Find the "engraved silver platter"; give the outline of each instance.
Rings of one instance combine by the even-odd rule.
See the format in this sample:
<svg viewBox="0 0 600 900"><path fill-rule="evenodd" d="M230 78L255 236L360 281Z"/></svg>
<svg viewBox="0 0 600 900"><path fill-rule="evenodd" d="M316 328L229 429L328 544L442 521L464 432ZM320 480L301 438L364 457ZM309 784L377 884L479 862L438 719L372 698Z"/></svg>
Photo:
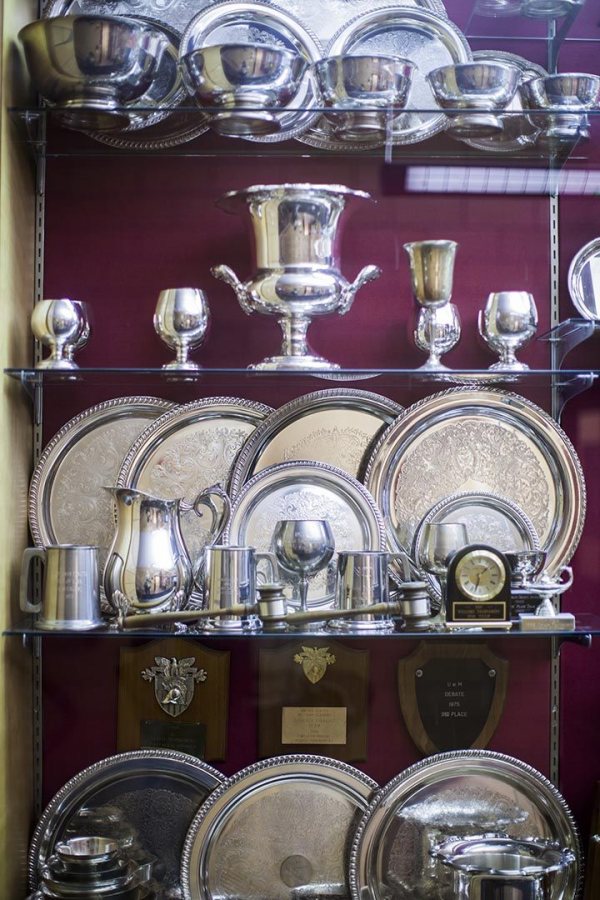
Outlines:
<svg viewBox="0 0 600 900"><path fill-rule="evenodd" d="M181 880L184 900L211 900L228 897L242 897L246 900L290 900L294 888L311 884L347 884L348 854L355 827L378 785L354 767L325 757L306 755L289 755L263 761L243 769L214 791L199 811L190 828L183 851Z"/></svg>
<svg viewBox="0 0 600 900"><path fill-rule="evenodd" d="M496 494L478 491L468 491L451 495L433 506L425 515L417 527L412 543L411 554L412 558L417 564L423 547L423 537L426 525L433 523L454 522L465 523L467 530L469 543L484 543L492 546L501 551L540 550L540 542L534 526L529 518L517 504ZM439 605L441 598L439 582L429 572L421 572L421 576L428 584L430 592Z"/></svg>
<svg viewBox="0 0 600 900"><path fill-rule="evenodd" d="M584 319L600 321L600 238L596 238L584 246L576 253L571 262L568 275L568 288L573 303L577 310Z"/></svg>
<svg viewBox="0 0 600 900"><path fill-rule="evenodd" d="M522 761L505 755L483 750L466 750L434 755L406 769L378 792L358 826L352 849L350 868L350 882L353 900L454 900L456 894L443 866L432 858L430 851L447 837L464 837L499 832L514 838L540 839L555 843L576 854L576 862L556 883L551 900L574 899L579 891L582 872L580 842L571 812L557 789L539 772Z"/></svg>
<svg viewBox="0 0 600 900"><path fill-rule="evenodd" d="M327 56L374 54L395 55L410 60L415 66L406 110L395 121L391 139L393 144L410 144L423 141L447 128L448 118L438 108L426 78L428 73L439 66L469 62L472 58L470 47L463 33L447 18L430 10L395 3L371 8L347 22L334 36L327 49ZM316 131L303 134L299 140L322 149L339 149L342 142L338 139L331 140L331 134L319 120ZM430 113L426 110L437 110Z"/></svg>
<svg viewBox="0 0 600 900"><path fill-rule="evenodd" d="M286 519L324 519L328 521L334 536L336 552L325 573L319 573L311 578L308 595L308 607L325 607L333 605L337 552L348 550L385 550L385 529L381 515L370 493L354 478L339 468L312 461L298 461L278 464L263 470L246 483L232 504L230 523L225 532L225 543L252 546L261 551L272 551L272 539L277 522ZM291 602L296 606L298 601L295 597ZM283 580L291 580L288 574Z"/></svg>
<svg viewBox="0 0 600 900"><path fill-rule="evenodd" d="M513 393L490 389L475 389L462 387L435 394L409 407L381 437L368 462L365 484L373 495L384 517L390 550L410 552L416 529L427 511L449 495L466 491L481 491L497 494L517 504L530 519L547 554L547 573L554 575L569 561L577 546L585 520L586 498L584 477L578 457L566 434L540 407Z"/></svg>
<svg viewBox="0 0 600 900"><path fill-rule="evenodd" d="M356 478L360 478L365 455L383 428L390 425L405 408L385 397L372 392L349 389L315 391L286 403L273 412L252 434L242 449L234 466L230 484L232 498L236 495L249 478L266 468L277 463L301 460L312 460L337 466Z"/></svg>
<svg viewBox="0 0 600 900"><path fill-rule="evenodd" d="M215 484L227 485L234 462L243 444L256 427L273 409L267 405L233 397L215 397L184 404L160 417L141 433L123 460L117 481L118 486L134 488L166 500L184 498L191 503L201 490ZM207 540L210 523L191 512L182 517L181 530L192 561L197 559Z"/></svg>
<svg viewBox="0 0 600 900"><path fill-rule="evenodd" d="M35 469L30 483L28 508L30 531L37 547L52 544L85 544L99 547L99 567L101 572L114 534L115 522L111 496L104 488L115 484L124 458L131 445L142 431L157 418L174 407L174 403L153 397L131 396L106 401L89 408L66 423L47 444Z"/></svg>
<svg viewBox="0 0 600 900"><path fill-rule="evenodd" d="M538 128L533 125L524 112L520 93L519 89L505 110L511 115L499 116L505 128L493 136L485 138L465 139L464 143L476 149L486 151L508 153L522 150L535 144L539 132ZM492 63L506 63L517 67L521 71L520 84L530 79L538 77L546 77L548 73L543 67L513 53L495 50L478 50L473 53L473 60Z"/></svg>
<svg viewBox="0 0 600 900"><path fill-rule="evenodd" d="M126 824L134 830L141 850L159 859L165 869L164 886L172 889L179 884L180 860L186 834L199 808L213 790L223 783L224 777L214 768L192 756L172 750L141 750L116 755L105 759L85 769L65 784L48 804L35 830L29 853L28 867L31 887L37 886L42 868L58 842L62 840L71 820L83 809L109 807L120 812Z"/></svg>
<svg viewBox="0 0 600 900"><path fill-rule="evenodd" d="M322 46L316 37L298 20L286 11L265 0L220 0L203 9L191 20L182 37L180 49L180 58L200 47L222 43L257 43L281 46L299 53L311 64L322 58L324 54ZM317 96L315 85L307 71L295 96L278 115L280 129L276 132L264 135L246 135L244 139L259 142L275 142L287 140L296 136L308 128L318 115L316 110Z"/></svg>

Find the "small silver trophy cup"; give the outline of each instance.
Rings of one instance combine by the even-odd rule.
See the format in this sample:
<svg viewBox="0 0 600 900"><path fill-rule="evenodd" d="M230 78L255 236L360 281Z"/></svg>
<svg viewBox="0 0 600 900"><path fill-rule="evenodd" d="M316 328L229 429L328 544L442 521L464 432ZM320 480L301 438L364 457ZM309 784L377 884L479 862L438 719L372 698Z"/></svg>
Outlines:
<svg viewBox="0 0 600 900"><path fill-rule="evenodd" d="M163 365L164 369L187 370L196 370L200 368L198 364L189 360L189 352L201 344L208 329L210 317L208 304L204 292L196 288L185 287L166 289L160 292L153 321L156 332L167 346L176 351L176 359Z"/></svg>
<svg viewBox="0 0 600 900"><path fill-rule="evenodd" d="M429 353L429 357L419 369L435 371L448 369L441 362L441 356L455 346L460 337L460 318L456 306L450 303L452 292L455 255L458 246L456 242L447 240L432 240L408 243L404 245L410 259L412 289L414 297L421 308L414 334L415 342L420 349Z"/></svg>
<svg viewBox="0 0 600 900"><path fill-rule="evenodd" d="M521 371L529 369L528 365L517 360L515 354L517 349L525 345L535 333L538 322L536 305L532 294L524 291L503 291L489 294L484 310L480 310L478 320L479 333L490 348L498 353L500 357L499 361L489 366L490 370L509 371Z"/></svg>
<svg viewBox="0 0 600 900"><path fill-rule="evenodd" d="M43 344L50 347L51 352L49 356L37 364L36 368L47 369L78 369L77 365L73 360L73 353L86 343L89 336L90 330L86 307L83 302L65 298L40 300L35 306L31 316L31 329L34 336Z"/></svg>

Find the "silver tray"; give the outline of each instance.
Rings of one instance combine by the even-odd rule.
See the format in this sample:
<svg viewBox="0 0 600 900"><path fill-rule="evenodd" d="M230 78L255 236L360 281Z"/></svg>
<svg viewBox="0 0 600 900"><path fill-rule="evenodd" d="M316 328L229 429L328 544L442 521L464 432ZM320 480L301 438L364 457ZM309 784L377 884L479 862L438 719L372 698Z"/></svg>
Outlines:
<svg viewBox="0 0 600 900"><path fill-rule="evenodd" d="M411 547L411 556L417 565L422 548L423 537L426 525L431 523L454 522L464 523L467 527L468 539L470 543L480 542L488 544L501 551L536 550L540 548L540 542L536 531L530 519L517 504L501 496L487 492L461 492L445 498L431 508L425 515L417 527ZM440 585L436 578L429 573L422 571L421 576L428 584L430 592L439 606L441 599Z"/></svg>
<svg viewBox="0 0 600 900"><path fill-rule="evenodd" d="M233 397L214 397L185 404L160 417L145 430L132 445L123 461L117 480L118 486L134 488L164 499L184 498L191 502L201 490L215 484L227 485L232 467L243 444L256 427L273 409L267 405ZM181 528L184 539L193 562L197 559L207 540L210 522L190 512L182 517Z"/></svg>
<svg viewBox="0 0 600 900"><path fill-rule="evenodd" d="M360 477L365 455L383 428L390 425L404 408L398 404L376 393L351 389L319 391L307 394L279 407L255 430L242 449L234 466L230 483L231 493L234 498L248 479L271 465L298 460L312 460L337 466L356 478Z"/></svg>
<svg viewBox="0 0 600 900"><path fill-rule="evenodd" d="M410 553L417 525L430 508L449 495L466 491L484 491L500 495L518 505L530 519L547 554L547 572L553 576L570 559L578 544L585 518L586 498L584 477L578 457L566 434L540 407L513 393L490 389L473 389L460 387L433 395L413 405L383 434L368 463L365 484L373 495L384 517L390 549Z"/></svg>
<svg viewBox="0 0 600 900"><path fill-rule="evenodd" d="M35 888L39 882L41 870L57 843L61 841L71 820L84 808L111 807L121 812L136 832L143 851L158 858L165 868L164 886L171 887L178 885L181 854L187 832L199 808L211 792L224 781L224 777L214 768L192 756L175 751L142 750L115 755L88 767L66 783L48 804L35 830L29 853L29 876L31 887Z"/></svg>
<svg viewBox="0 0 600 900"><path fill-rule="evenodd" d="M242 897L246 900L290 900L294 888L309 884L347 884L348 853L355 826L378 786L374 781L353 767L324 757L307 755L289 755L263 761L245 768L229 779L210 796L199 811L190 828L183 851L181 880L184 900L213 900L217 897Z"/></svg>
<svg viewBox="0 0 600 900"><path fill-rule="evenodd" d="M190 22L183 35L180 50L180 58L202 46L227 42L241 42L274 44L298 52L311 64L324 56L323 48L318 40L298 19L266 0L220 0L200 11ZM267 135L245 136L246 140L271 143L288 140L306 130L317 117L317 93L308 69L297 93L278 115L281 130Z"/></svg>
<svg viewBox="0 0 600 900"><path fill-rule="evenodd" d="M242 489L233 502L230 521L225 533L225 543L249 545L261 551L271 550L273 534L277 521L287 519L324 519L328 521L335 539L336 551L326 572L317 573L310 581L308 595L309 607L326 607L334 603L335 569L338 551L385 550L385 530L381 515L371 495L358 481L339 468L312 461L301 461L278 464L264 470L252 478ZM281 579L289 582L292 578L287 574ZM290 601L297 606L297 597Z"/></svg>
<svg viewBox="0 0 600 900"><path fill-rule="evenodd" d="M424 140L442 131L447 127L448 119L442 111L428 113L418 111L439 109L425 76L436 67L467 62L473 57L464 34L446 17L426 9L396 3L371 8L346 23L334 36L327 49L327 56L346 54L377 53L397 55L412 61L415 65L406 112L400 115L394 125L391 139L393 144L410 144ZM332 140L329 132L320 121L319 131L302 136L301 140L323 149L338 149L343 142L339 139Z"/></svg>
<svg viewBox="0 0 600 900"><path fill-rule="evenodd" d="M502 832L513 838L548 840L574 852L578 861L563 879L564 893L559 884L553 897L574 900L581 885L581 853L579 839L572 815L560 793L543 775L523 762L508 756L484 750L467 750L435 755L407 769L380 790L359 824L352 849L350 868L350 883L354 900L430 900L452 900L456 896L448 877L430 855L430 850L447 837L463 837Z"/></svg>
<svg viewBox="0 0 600 900"><path fill-rule="evenodd" d="M115 524L112 498L104 488L115 485L124 458L132 443L149 424L174 407L174 403L153 397L133 396L106 401L89 408L66 423L47 444L35 469L30 484L28 509L30 529L36 546L52 544L85 544L99 547L99 567L101 573L114 534Z"/></svg>
<svg viewBox="0 0 600 900"><path fill-rule="evenodd" d="M511 114L504 117L498 115L504 125L504 130L493 136L485 138L465 139L464 143L478 150L506 153L516 152L525 148L530 147L535 143L540 131L528 118L524 110L519 90L505 110ZM530 79L547 76L548 72L541 66L533 63L522 57L509 52L493 50L480 50L473 53L473 60L492 63L499 62L515 66L521 70L520 85Z"/></svg>
<svg viewBox="0 0 600 900"><path fill-rule="evenodd" d="M568 288L573 304L584 319L600 321L600 238L596 238L584 246L576 253L571 262L568 275Z"/></svg>

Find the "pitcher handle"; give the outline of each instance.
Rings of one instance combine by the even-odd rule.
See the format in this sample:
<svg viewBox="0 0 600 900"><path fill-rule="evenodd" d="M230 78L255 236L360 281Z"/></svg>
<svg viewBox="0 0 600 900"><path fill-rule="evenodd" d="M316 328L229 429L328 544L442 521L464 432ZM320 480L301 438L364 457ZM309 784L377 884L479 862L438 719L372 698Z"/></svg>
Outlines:
<svg viewBox="0 0 600 900"><path fill-rule="evenodd" d="M41 602L33 603L29 600L29 578L31 561L35 558L41 559L45 565L46 559L46 552L44 548L33 547L31 548L26 548L23 554L21 567L20 580L20 596L19 594L20 607L23 612L37 613L41 612L42 606Z"/></svg>
<svg viewBox="0 0 600 900"><path fill-rule="evenodd" d="M185 512L191 510L201 519L204 515L202 507L207 508L211 514L212 520L210 528L210 536L206 546L215 544L228 523L231 509L231 502L229 496L220 484L214 484L200 492L192 502L182 501L180 508Z"/></svg>

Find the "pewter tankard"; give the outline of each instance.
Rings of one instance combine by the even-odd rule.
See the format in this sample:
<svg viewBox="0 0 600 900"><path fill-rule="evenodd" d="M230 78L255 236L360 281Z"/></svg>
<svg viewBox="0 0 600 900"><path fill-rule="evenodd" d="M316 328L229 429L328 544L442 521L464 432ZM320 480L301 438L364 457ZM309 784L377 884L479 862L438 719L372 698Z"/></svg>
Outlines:
<svg viewBox="0 0 600 900"><path fill-rule="evenodd" d="M198 516L202 516L202 507L208 508L212 516L209 543L216 541L227 520L230 506L227 494L216 485L201 492L191 504L180 499L163 500L132 488L107 488L114 496L117 508L117 528L104 571L104 587L107 599L115 611L154 612L184 608L194 585L193 572L196 567L190 559L180 528L180 513L191 510Z"/></svg>

